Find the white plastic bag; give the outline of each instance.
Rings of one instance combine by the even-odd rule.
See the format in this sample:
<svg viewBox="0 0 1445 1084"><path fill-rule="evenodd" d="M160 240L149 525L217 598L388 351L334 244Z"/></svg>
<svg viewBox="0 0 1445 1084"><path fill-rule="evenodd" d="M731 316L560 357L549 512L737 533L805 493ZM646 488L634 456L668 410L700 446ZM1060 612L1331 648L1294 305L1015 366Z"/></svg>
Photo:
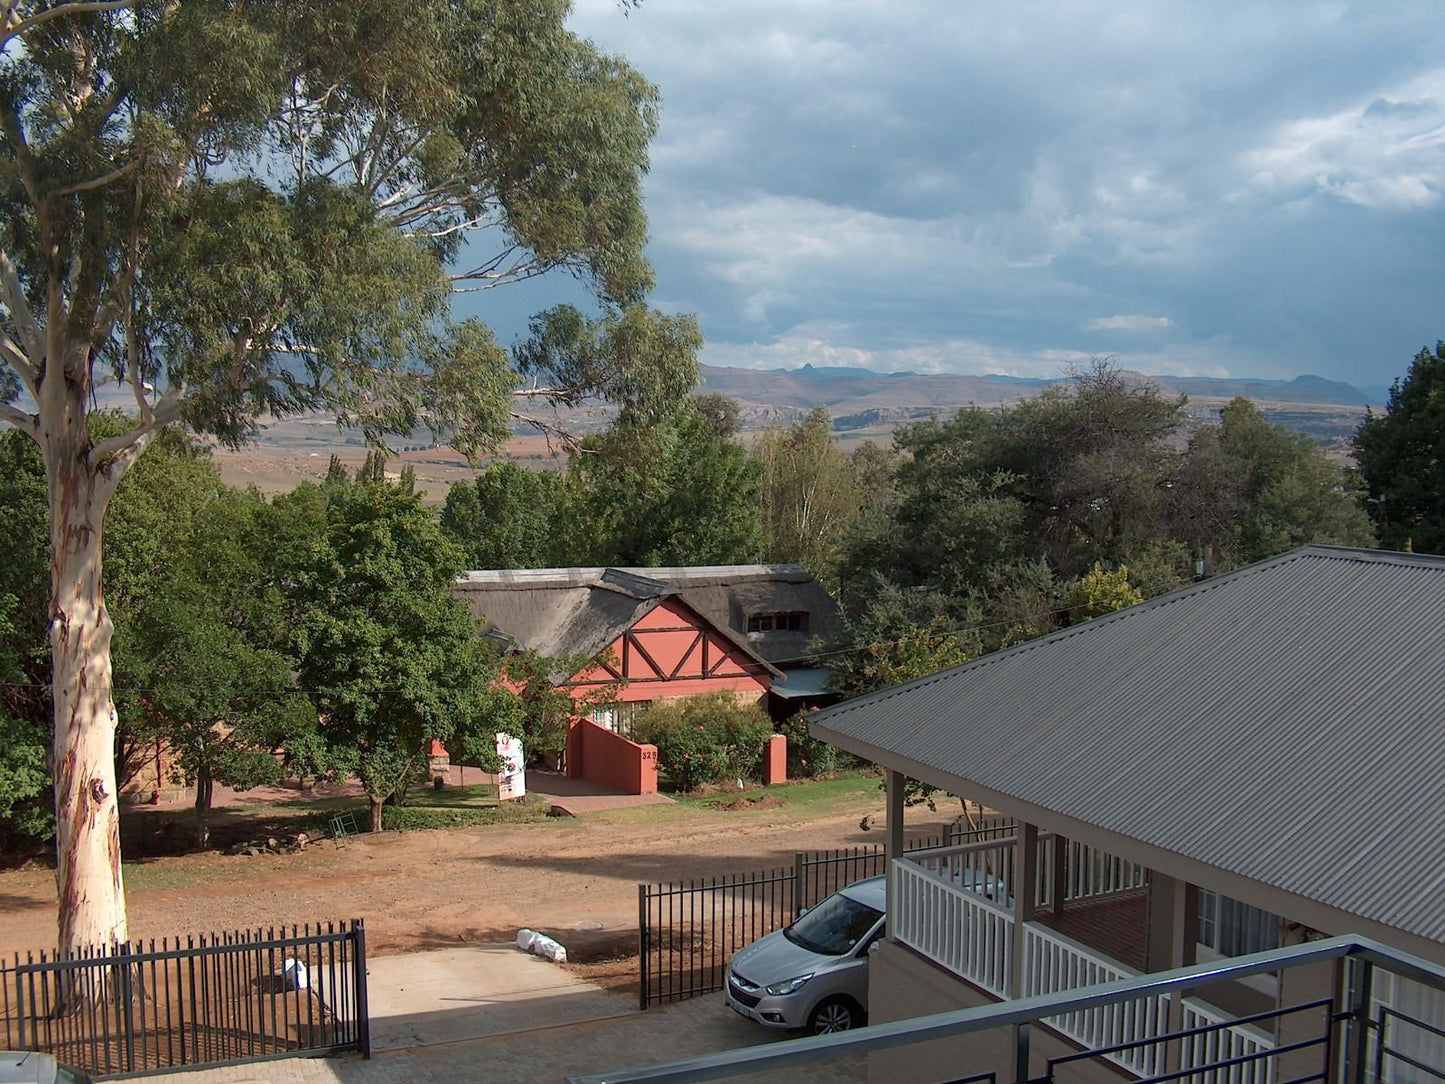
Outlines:
<svg viewBox="0 0 1445 1084"><path fill-rule="evenodd" d="M533 943L532 951L537 955L555 963L565 963L567 959L566 948L550 937L539 934Z"/></svg>
<svg viewBox="0 0 1445 1084"><path fill-rule="evenodd" d="M516 939L516 945L520 950L529 952L533 951L533 947L535 942L541 935L530 929L524 928L518 931Z"/></svg>

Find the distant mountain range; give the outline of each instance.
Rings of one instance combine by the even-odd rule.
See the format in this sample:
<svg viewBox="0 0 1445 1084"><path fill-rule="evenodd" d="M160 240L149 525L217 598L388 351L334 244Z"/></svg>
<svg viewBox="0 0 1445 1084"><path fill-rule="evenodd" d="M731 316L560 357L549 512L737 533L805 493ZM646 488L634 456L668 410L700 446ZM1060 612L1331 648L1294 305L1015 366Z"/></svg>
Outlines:
<svg viewBox="0 0 1445 1084"><path fill-rule="evenodd" d="M856 368L804 366L800 369L757 370L703 365L700 391L725 394L740 403L745 429L793 420L818 406L825 406L835 419L835 428L845 430L881 425L936 413L950 413L967 405L992 406L1015 401L1059 381L995 375L927 374L908 372L880 373ZM1380 400L1348 384L1308 375L1282 380L1157 376L1128 372L1126 377L1156 386L1163 394L1182 394L1194 399L1227 400L1242 395L1264 404L1324 406L1359 410Z"/></svg>

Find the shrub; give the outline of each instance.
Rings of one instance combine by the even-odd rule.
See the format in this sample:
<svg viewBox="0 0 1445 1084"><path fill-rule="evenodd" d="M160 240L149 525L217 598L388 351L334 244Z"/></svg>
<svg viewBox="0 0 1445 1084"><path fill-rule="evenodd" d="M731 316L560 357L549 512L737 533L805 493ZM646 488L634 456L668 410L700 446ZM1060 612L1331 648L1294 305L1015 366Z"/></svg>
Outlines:
<svg viewBox="0 0 1445 1084"><path fill-rule="evenodd" d="M729 693L715 693L654 704L634 725L634 740L657 745L659 766L681 790L694 790L702 785L735 778L758 779L764 749L774 730L757 706L740 705Z"/></svg>
<svg viewBox="0 0 1445 1084"><path fill-rule="evenodd" d="M383 807L382 818L383 829L403 831L461 827L501 823L525 823L545 819L549 803L540 796L529 794L523 799L480 808L455 808L420 805Z"/></svg>
<svg viewBox="0 0 1445 1084"><path fill-rule="evenodd" d="M788 744L788 778L826 778L836 774L840 765L840 751L834 746L811 735L808 730L809 712L799 712L779 725L779 732L786 736Z"/></svg>
<svg viewBox="0 0 1445 1084"><path fill-rule="evenodd" d="M659 765L668 774L679 789L686 791L694 790L703 784L716 782L725 777L728 771L728 759L726 751L704 725L699 724L694 728L685 725L668 728L660 734L657 741Z"/></svg>

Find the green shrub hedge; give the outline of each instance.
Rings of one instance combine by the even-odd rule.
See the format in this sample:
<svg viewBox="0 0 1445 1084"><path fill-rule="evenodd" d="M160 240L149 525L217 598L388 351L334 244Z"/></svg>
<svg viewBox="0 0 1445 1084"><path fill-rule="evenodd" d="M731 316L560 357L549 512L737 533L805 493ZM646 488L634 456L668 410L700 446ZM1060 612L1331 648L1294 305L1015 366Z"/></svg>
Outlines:
<svg viewBox="0 0 1445 1084"><path fill-rule="evenodd" d="M528 822L545 818L549 802L531 794L519 801L511 801L495 806L476 808L462 808L420 805L384 806L382 812L382 829L402 831L436 829L502 823Z"/></svg>
<svg viewBox="0 0 1445 1084"><path fill-rule="evenodd" d="M728 693L714 693L655 704L633 724L633 740L654 744L658 749L659 766L680 790L691 791L703 785L732 779L759 780L764 749L774 732L771 723L757 706L741 705Z"/></svg>
<svg viewBox="0 0 1445 1084"><path fill-rule="evenodd" d="M842 765L841 761L844 756L835 746L813 737L808 731L809 712L799 712L779 725L778 730L787 737L788 773L789 778L826 778L835 775ZM857 758L847 757L850 767Z"/></svg>

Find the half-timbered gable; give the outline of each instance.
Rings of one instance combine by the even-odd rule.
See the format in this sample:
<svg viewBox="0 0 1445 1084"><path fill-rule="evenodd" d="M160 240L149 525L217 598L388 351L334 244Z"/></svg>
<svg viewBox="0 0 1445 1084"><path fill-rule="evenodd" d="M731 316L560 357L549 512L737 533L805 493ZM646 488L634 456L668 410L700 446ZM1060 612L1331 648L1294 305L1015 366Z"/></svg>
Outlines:
<svg viewBox="0 0 1445 1084"><path fill-rule="evenodd" d="M581 689L623 682L615 693L622 702L648 702L654 699L729 690L759 698L766 690L774 673L766 663L679 599L665 598L626 629L602 654L600 662L577 673L563 684Z"/></svg>

